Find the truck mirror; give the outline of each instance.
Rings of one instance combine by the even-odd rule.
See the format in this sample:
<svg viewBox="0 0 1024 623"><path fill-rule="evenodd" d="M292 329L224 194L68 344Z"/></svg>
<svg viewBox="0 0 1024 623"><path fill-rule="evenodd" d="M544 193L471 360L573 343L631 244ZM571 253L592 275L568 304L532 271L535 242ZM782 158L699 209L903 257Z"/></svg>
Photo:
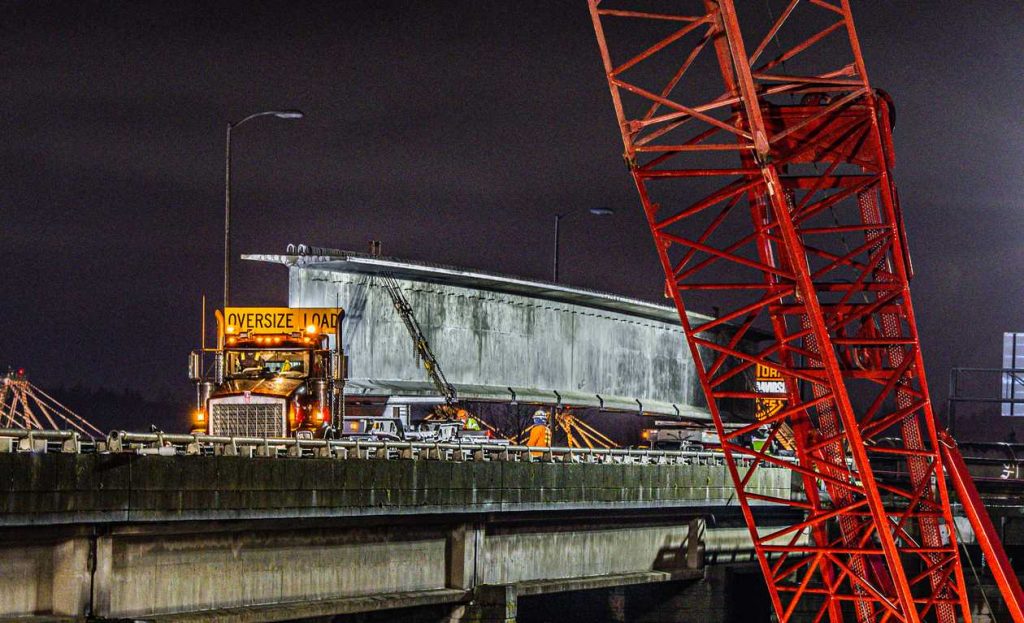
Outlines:
<svg viewBox="0 0 1024 623"><path fill-rule="evenodd" d="M196 351L192 351L189 356L188 369L188 376L190 381L195 382L200 381L202 377L201 370L201 353Z"/></svg>

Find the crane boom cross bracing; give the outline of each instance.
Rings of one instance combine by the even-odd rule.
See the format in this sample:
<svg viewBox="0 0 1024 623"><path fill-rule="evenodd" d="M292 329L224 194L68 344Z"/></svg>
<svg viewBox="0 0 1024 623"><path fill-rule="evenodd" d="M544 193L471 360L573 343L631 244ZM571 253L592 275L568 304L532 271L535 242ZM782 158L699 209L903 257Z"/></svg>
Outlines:
<svg viewBox="0 0 1024 623"><path fill-rule="evenodd" d="M679 0L680 13L644 0L587 0L630 168L718 433L779 621L810 615L811 620L903 621L971 619L965 581L958 553L943 460L930 403L908 284L911 268L896 191L892 183L891 106L868 80L848 0L789 0L776 16L758 3L744 3L742 16L733 0ZM766 419L727 433L722 420L736 399L752 401L765 395L736 389L729 381L759 365L777 370L784 382L786 407ZM747 490L754 473L767 464L789 468L802 486L802 496L769 496ZM765 424L772 439L787 426L793 431L797 460L787 461L741 444L738 438ZM763 503L793 509L789 526L759 530L754 511ZM722 310L715 319L693 325L684 310L713 303ZM727 323L736 329L724 344L706 338L704 332ZM772 335L752 353L740 347L741 340L756 333Z"/></svg>

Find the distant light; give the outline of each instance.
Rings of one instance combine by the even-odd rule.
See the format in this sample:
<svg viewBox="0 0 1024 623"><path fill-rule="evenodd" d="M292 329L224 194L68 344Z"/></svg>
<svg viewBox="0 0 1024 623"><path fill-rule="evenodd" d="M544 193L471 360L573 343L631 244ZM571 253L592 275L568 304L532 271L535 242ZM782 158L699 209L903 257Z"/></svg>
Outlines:
<svg viewBox="0 0 1024 623"><path fill-rule="evenodd" d="M302 119L304 115L301 111L295 110L285 110L283 111L278 111L273 113L274 116L281 119Z"/></svg>
<svg viewBox="0 0 1024 623"><path fill-rule="evenodd" d="M596 207L589 210L591 214L599 216L607 216L612 215L615 213L613 209L601 207Z"/></svg>
<svg viewBox="0 0 1024 623"><path fill-rule="evenodd" d="M306 327L306 332L310 334L312 334L316 333L317 328L315 325L311 324Z"/></svg>

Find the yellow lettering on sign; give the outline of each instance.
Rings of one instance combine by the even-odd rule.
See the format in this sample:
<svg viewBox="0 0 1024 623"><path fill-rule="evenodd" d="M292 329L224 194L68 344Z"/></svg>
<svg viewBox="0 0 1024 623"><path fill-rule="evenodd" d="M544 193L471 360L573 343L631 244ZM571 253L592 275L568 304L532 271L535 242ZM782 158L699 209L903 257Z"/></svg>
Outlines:
<svg viewBox="0 0 1024 623"><path fill-rule="evenodd" d="M781 379L782 377L781 373L775 368L763 364L757 363L755 375L757 381L766 380Z"/></svg>
<svg viewBox="0 0 1024 623"><path fill-rule="evenodd" d="M278 307L260 308L227 307L224 312L225 331L237 334L244 332L256 334L304 332L312 325L318 334L332 333L337 329L339 320L345 314L342 308L284 308Z"/></svg>
<svg viewBox="0 0 1024 623"><path fill-rule="evenodd" d="M773 394L780 394L785 393L785 385L782 380L782 376L778 369L760 363L755 366L755 388L758 393ZM758 398L755 402L755 417L759 420L764 420L780 412L785 404L785 399L773 398Z"/></svg>

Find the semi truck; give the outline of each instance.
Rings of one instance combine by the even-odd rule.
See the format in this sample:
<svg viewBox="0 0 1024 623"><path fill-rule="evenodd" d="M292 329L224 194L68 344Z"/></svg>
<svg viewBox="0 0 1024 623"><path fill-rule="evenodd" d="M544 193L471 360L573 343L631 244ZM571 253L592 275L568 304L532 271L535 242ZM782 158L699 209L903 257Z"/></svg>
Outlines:
<svg viewBox="0 0 1024 623"><path fill-rule="evenodd" d="M229 436L277 437L325 437L337 430L343 416L343 391L346 363L341 346L341 329L344 312L341 308L253 308L230 307L215 312L217 327L216 348L193 351L189 359L189 377L196 389L196 406L192 420L192 432ZM211 353L212 365L206 370L203 364Z"/></svg>

